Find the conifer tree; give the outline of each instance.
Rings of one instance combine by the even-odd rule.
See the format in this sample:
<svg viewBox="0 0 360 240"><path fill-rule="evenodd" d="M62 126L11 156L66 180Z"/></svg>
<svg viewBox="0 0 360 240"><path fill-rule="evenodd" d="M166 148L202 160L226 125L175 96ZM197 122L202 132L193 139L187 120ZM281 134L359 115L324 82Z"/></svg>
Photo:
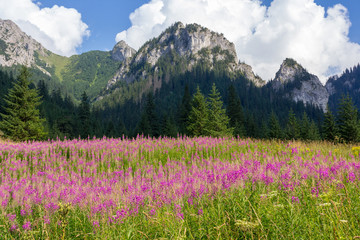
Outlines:
<svg viewBox="0 0 360 240"><path fill-rule="evenodd" d="M244 120L244 115L240 99L237 94L235 89L233 85L231 85L228 91L229 93L227 109L227 114L230 120L229 122L230 126L230 127L234 128L234 134L236 135L243 136L245 135Z"/></svg>
<svg viewBox="0 0 360 240"><path fill-rule="evenodd" d="M176 137L177 135L177 131L175 122L173 118L168 116L167 114L164 118L163 122L162 131L162 135L165 136L172 137Z"/></svg>
<svg viewBox="0 0 360 240"><path fill-rule="evenodd" d="M286 138L289 139L298 139L300 135L300 131L298 123L295 115L292 109L290 109L288 117L288 121L286 127L285 134L286 132Z"/></svg>
<svg viewBox="0 0 360 240"><path fill-rule="evenodd" d="M213 84L212 89L209 95L208 100L209 107L208 112L208 121L206 131L209 136L217 137L224 136L228 136L233 134L233 128L229 128L229 118L226 114L226 110L223 107L223 102L222 102L220 94L217 89L215 84Z"/></svg>
<svg viewBox="0 0 360 240"><path fill-rule="evenodd" d="M80 121L80 128L79 126L80 133L79 133L82 138L86 138L91 134L90 132L91 128L90 113L90 105L88 97L85 91L84 91L81 97L81 101L78 112L78 116Z"/></svg>
<svg viewBox="0 0 360 240"><path fill-rule="evenodd" d="M189 118L189 114L191 110L191 97L188 85L186 85L185 88L184 93L181 104L179 110L179 120L180 132L183 134L187 134L187 127L186 129L188 118Z"/></svg>
<svg viewBox="0 0 360 240"><path fill-rule="evenodd" d="M269 137L272 139L278 139L282 138L282 130L278 119L274 111L272 111L270 116L269 123Z"/></svg>
<svg viewBox="0 0 360 240"><path fill-rule="evenodd" d="M29 85L31 84L29 71L26 67L22 67L21 71L17 79L5 98L6 107L4 108L5 112L2 116L2 120L0 123L0 127L6 137L16 141L37 140L43 139L46 135L43 124L45 120L41 118L38 107L41 103L38 91L35 89L30 89Z"/></svg>
<svg viewBox="0 0 360 240"><path fill-rule="evenodd" d="M310 124L309 132L308 137L308 139L313 141L316 140L320 140L320 136L319 129L317 125L313 119Z"/></svg>
<svg viewBox="0 0 360 240"><path fill-rule="evenodd" d="M147 96L145 108L141 116L141 118L138 124L137 128L137 132L140 133L144 134L146 136L154 137L158 137L160 133L160 129L159 120L155 112L155 106L153 94L150 91Z"/></svg>
<svg viewBox="0 0 360 240"><path fill-rule="evenodd" d="M205 97L201 92L199 86L198 86L196 92L193 97L191 104L191 110L189 114L187 129L188 130L190 135L195 136L202 136L206 135L207 131L206 131L208 120L208 112L207 103Z"/></svg>
<svg viewBox="0 0 360 240"><path fill-rule="evenodd" d="M327 105L327 107L326 111L324 115L324 120L322 128L323 130L323 138L328 141L334 141L336 138L337 134L337 130L335 118Z"/></svg>
<svg viewBox="0 0 360 240"><path fill-rule="evenodd" d="M308 116L305 111L303 114L303 116L300 122L300 138L303 140L309 140L310 138L310 126L311 124Z"/></svg>
<svg viewBox="0 0 360 240"><path fill-rule="evenodd" d="M349 96L343 96L343 97L340 102L339 106L337 122L337 125L340 138L342 140L345 142L355 142L359 140L359 134L358 115L358 111L356 107L354 105L351 98Z"/></svg>
<svg viewBox="0 0 360 240"><path fill-rule="evenodd" d="M160 129L159 120L156 114L155 110L155 106L154 97L151 91L147 96L147 100L145 108L145 114L149 124L150 128L150 135L156 137L158 137L160 133Z"/></svg>

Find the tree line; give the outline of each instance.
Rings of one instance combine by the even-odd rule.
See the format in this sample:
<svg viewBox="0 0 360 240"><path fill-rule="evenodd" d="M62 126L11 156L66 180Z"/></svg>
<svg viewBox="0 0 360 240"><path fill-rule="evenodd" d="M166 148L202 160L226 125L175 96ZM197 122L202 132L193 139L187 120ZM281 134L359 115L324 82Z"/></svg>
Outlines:
<svg viewBox="0 0 360 240"><path fill-rule="evenodd" d="M356 142L360 140L358 111L349 95L344 95L339 104L339 108L335 116L328 107L321 122L317 121L309 116L305 110L300 116L291 107L285 119L280 119L276 111L272 111L258 123L259 121L249 109L244 108L235 86L231 84L226 91L225 104L215 82L206 97L198 85L195 92L191 95L189 86L185 85L182 96L176 109L159 115L159 107L156 103L156 98L151 90L147 95L141 108L141 113L133 130L129 129L121 118L115 118L91 107L89 98L84 91L79 105L75 105L69 96L62 97L60 90L49 93L46 84L41 80L36 88L30 80L30 74L27 68L23 68L12 87L8 89L0 114L1 118L0 127L2 134L6 137L16 141L37 140L60 137L78 138L99 137L105 136L110 137L119 137L126 136L133 137L139 134L153 137L166 136L175 137L179 135L198 136L210 136L217 137L226 136L255 137L264 139L325 140L337 142ZM139 108L139 104L128 105L129 111Z"/></svg>

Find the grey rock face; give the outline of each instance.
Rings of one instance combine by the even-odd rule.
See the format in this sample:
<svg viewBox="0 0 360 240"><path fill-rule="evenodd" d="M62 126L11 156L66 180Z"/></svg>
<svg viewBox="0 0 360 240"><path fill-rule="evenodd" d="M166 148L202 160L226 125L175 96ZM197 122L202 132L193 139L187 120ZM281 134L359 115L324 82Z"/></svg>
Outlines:
<svg viewBox="0 0 360 240"><path fill-rule="evenodd" d="M136 51L128 45L127 45L125 41L119 41L114 47L111 53L112 59L116 61L123 62L126 60L131 58L135 55Z"/></svg>
<svg viewBox="0 0 360 240"><path fill-rule="evenodd" d="M139 73L135 77L134 73L130 73L130 66L145 65L156 69L156 65L161 58L169 54L175 54L180 57L186 59L188 71L199 61L206 62L212 68L217 62L222 61L226 62L230 71L241 71L249 80L254 82L256 86L261 86L266 83L253 73L251 67L243 63L239 64L234 44L229 41L221 34L213 32L197 24L193 24L185 25L180 22L178 22L163 32L160 36L149 41L142 46L137 53L133 56L131 61L124 61L116 75L108 83L108 89L118 81L132 82L139 76L144 78L148 77L146 71ZM124 54L120 55L121 60L122 58Z"/></svg>
<svg viewBox="0 0 360 240"><path fill-rule="evenodd" d="M0 53L0 66L12 66L17 64L22 65L29 67L35 65L35 54L43 55L43 56L48 54L48 50L45 49L42 45L32 38L24 33L15 23L9 20L0 20L0 40L1 44ZM45 70L44 70L39 67L41 71L46 71Z"/></svg>
<svg viewBox="0 0 360 240"><path fill-rule="evenodd" d="M245 77L255 84L255 86L260 87L264 86L266 83L265 81L258 76L254 74L254 73L251 66L244 63L240 63L235 66L235 70L238 70L243 73Z"/></svg>
<svg viewBox="0 0 360 240"><path fill-rule="evenodd" d="M309 73L300 65L295 61L291 59L286 59L282 64L273 82L271 82L272 86L276 91L283 90L287 86L291 86L289 90L285 93L285 97L288 97L292 99L297 102L300 101L304 102L306 104L311 104L317 106L325 111L329 98L329 94L327 90L321 83L318 77L314 75Z"/></svg>

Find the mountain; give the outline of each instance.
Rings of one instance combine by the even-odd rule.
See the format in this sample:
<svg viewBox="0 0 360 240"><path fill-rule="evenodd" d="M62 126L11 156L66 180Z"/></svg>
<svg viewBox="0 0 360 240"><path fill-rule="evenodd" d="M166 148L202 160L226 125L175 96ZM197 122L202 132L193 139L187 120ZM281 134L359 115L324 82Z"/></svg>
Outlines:
<svg viewBox="0 0 360 240"><path fill-rule="evenodd" d="M91 98L98 96L101 90L106 87L109 80L114 76L122 61L121 56L129 56L128 52L121 52L121 46L115 46L113 51L109 52L101 51L91 51L80 55L76 55L69 57L64 57L53 53L42 46L41 44L25 33L13 22L9 20L0 20L0 67L13 69L20 65L24 65L32 69L35 85L41 80L45 80L52 90L61 89L63 93L69 95L78 101L85 90ZM135 51L131 50L132 54Z"/></svg>
<svg viewBox="0 0 360 240"><path fill-rule="evenodd" d="M360 65L359 65L352 67L354 68L347 69L339 76L330 77L325 86L328 91L330 95L329 100L329 106L331 110L336 112L338 105L340 99L345 95L349 95L352 99L355 105L360 109Z"/></svg>
<svg viewBox="0 0 360 240"><path fill-rule="evenodd" d="M11 70L23 63L30 67L34 74L34 81L39 87L43 100L42 113L47 120L47 127L52 137L61 136L78 137L78 129L82 124L78 117L78 105L85 90L92 103L90 135L94 134L99 137L105 136L120 136L125 132L131 137L143 131L140 124L147 99L153 101L152 107L157 116L150 120L159 124L159 134L163 133L162 124L168 129L170 124L172 129L183 129L179 133L184 134L184 126L180 124L179 116L186 91L189 99L198 87L205 96L209 94L213 82L218 89L225 106L230 102L229 88L233 88L238 96L237 102L243 110L242 123L244 136L255 137L266 137L266 126L269 115L273 112L277 115L281 124L285 124L290 108L299 118L305 111L311 119L319 123L323 115L322 111L314 107L319 98L312 98L308 82L316 83L316 77L309 74L298 64L291 64L289 60L285 61L272 85L279 87L271 87L253 73L251 66L239 62L234 45L222 35L196 24L185 25L179 22L168 28L157 37L147 41L137 52L123 41L118 42L111 51L92 51L69 57L62 57L47 50L29 36L23 33L12 21L1 21L3 26L0 30L1 36L1 54L6 61L1 62L2 68L7 67ZM5 73L0 78L0 85L8 89L13 78ZM302 91L307 91L303 99L296 93L296 83ZM0 89L1 98L7 91ZM18 56L15 52L23 52L22 56ZM302 101L310 104L304 105Z"/></svg>
<svg viewBox="0 0 360 240"><path fill-rule="evenodd" d="M125 62L121 67L114 78L108 83L108 89L118 81L132 82L138 78L144 78L148 77L147 69L155 72L159 72L158 66L163 59L170 56L172 59L171 64L182 64L183 70L189 70L195 65L200 62L204 63L212 69L215 65L226 64L230 72L240 71L249 79L253 81L256 85L260 86L264 85L264 81L254 74L250 66L243 63L238 63L238 59L236 53L234 44L230 42L222 35L211 31L197 24L191 24L184 26L181 22L177 22L171 27L166 30L158 37L146 42L135 54L132 50L128 50L129 54L127 59L133 56L132 61ZM125 49L130 47L123 43L120 43Z"/></svg>
<svg viewBox="0 0 360 240"><path fill-rule="evenodd" d="M0 19L0 65L6 67L11 67L14 65L24 65L28 67L34 67L40 69L44 74L51 75L43 67L37 64L39 57L47 57L52 53L46 49L38 42L31 37L22 32L20 28L13 22L9 20L4 20Z"/></svg>
<svg viewBox="0 0 360 240"><path fill-rule="evenodd" d="M291 99L297 102L301 101L309 105L313 105L318 107L325 111L328 102L329 96L327 89L323 86L318 77L310 73L294 60L289 58L284 60L278 72L277 72L274 80L268 83L274 91L283 96Z"/></svg>

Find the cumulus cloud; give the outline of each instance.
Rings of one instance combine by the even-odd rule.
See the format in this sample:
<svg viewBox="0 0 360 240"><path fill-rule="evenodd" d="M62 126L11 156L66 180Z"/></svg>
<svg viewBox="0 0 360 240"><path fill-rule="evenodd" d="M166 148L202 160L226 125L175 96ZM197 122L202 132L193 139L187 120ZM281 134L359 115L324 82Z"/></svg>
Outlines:
<svg viewBox="0 0 360 240"><path fill-rule="evenodd" d="M132 27L116 35L116 41L124 40L137 49L146 41L155 36L175 22L180 21L187 24L192 23L198 23L215 31L223 33L231 41L235 43L239 59L253 66L255 72L266 80L273 78L283 60L289 57L295 59L311 72L319 76L323 84L329 76L340 73L346 68L351 67L360 62L360 45L350 41L348 35L351 24L348 14L348 10L343 6L339 4L327 9L317 4L312 0L273 0L269 7L264 6L260 0L153 0L135 10L130 16Z"/></svg>
<svg viewBox="0 0 360 240"><path fill-rule="evenodd" d="M77 47L81 46L83 39L91 34L87 26L83 21L82 23L81 15L77 10L55 5L51 8L41 8L41 3L30 0L0 0L0 19L9 19L15 22L26 33L38 41L43 44L43 46L57 54L68 56L75 54Z"/></svg>

